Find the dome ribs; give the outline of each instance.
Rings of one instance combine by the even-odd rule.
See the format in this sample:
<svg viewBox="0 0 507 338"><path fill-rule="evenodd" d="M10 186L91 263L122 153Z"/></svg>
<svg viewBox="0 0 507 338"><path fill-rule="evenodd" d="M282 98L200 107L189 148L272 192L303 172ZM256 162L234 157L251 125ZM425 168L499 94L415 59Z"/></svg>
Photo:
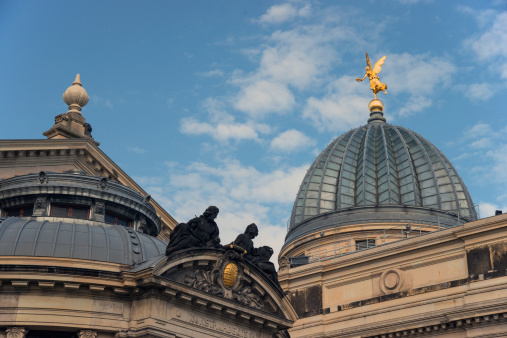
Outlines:
<svg viewBox="0 0 507 338"><path fill-rule="evenodd" d="M351 133L350 132L341 137L334 142L326 161L323 171L318 199L318 214L335 210L336 206L336 193L338 181L338 174L342 163L345 146L350 137Z"/></svg>
<svg viewBox="0 0 507 338"><path fill-rule="evenodd" d="M323 176L323 169L333 144L331 142L321 154L319 158L314 162L315 164L312 171L309 176L310 177L305 196L304 203L304 214L303 220L318 215L318 199L320 192L322 176Z"/></svg>
<svg viewBox="0 0 507 338"><path fill-rule="evenodd" d="M402 130L402 133L405 133L407 139L410 139L409 143L409 150L411 154L413 163L416 170L418 184L421 192L422 202L422 206L443 210L442 205L441 193L438 187L437 175L431 160L422 144L415 134L408 130ZM439 171L438 175L442 175ZM442 168L437 169L442 171Z"/></svg>
<svg viewBox="0 0 507 338"><path fill-rule="evenodd" d="M375 128L370 125L367 126L366 135L362 136L358 154L357 166L356 189L355 198L356 196L356 205L375 205L377 202L377 185L376 174Z"/></svg>
<svg viewBox="0 0 507 338"><path fill-rule="evenodd" d="M364 130L358 127L354 132L349 141L345 150L340 171L338 182L336 209L346 208L354 206L354 191L356 175L357 157L357 153L359 146L359 144L356 139L356 135L360 134L360 138L364 132Z"/></svg>
<svg viewBox="0 0 507 338"><path fill-rule="evenodd" d="M393 148L396 159L397 175L400 198L400 204L405 205L422 205L421 198L421 194L416 179L416 174L409 150L404 138L398 129L394 127L389 127L389 133L394 146Z"/></svg>
<svg viewBox="0 0 507 338"><path fill-rule="evenodd" d="M385 124L371 123L349 131L332 141L327 146L311 165L304 178L295 201L286 240L290 241L301 234L311 232L312 225L336 227L377 217L388 223L397 218L402 222L415 222L428 221L449 226L457 222L465 222L477 218L471 198L463 182L449 160L435 146L418 134L402 127Z"/></svg>
<svg viewBox="0 0 507 338"><path fill-rule="evenodd" d="M461 202L465 202L465 210L467 210L469 205L464 194L462 195L458 195L458 189L461 193L463 191L459 179L457 179L454 169L450 167L450 163L440 151L426 141L420 136L416 134L420 141L424 146L432 162L434 169L442 202L442 209L448 211L455 211L460 217L464 216L461 211L462 207ZM451 191L449 191L449 187L451 187ZM467 212L467 216L469 216L469 212ZM444 170L445 174L441 171Z"/></svg>
<svg viewBox="0 0 507 338"><path fill-rule="evenodd" d="M378 204L400 204L399 179L397 176L397 168L396 159L394 155L394 145L388 133L386 136L385 126L379 128L379 135L381 135L383 142L380 142L379 155L377 160L379 164L379 167L377 172L378 180Z"/></svg>

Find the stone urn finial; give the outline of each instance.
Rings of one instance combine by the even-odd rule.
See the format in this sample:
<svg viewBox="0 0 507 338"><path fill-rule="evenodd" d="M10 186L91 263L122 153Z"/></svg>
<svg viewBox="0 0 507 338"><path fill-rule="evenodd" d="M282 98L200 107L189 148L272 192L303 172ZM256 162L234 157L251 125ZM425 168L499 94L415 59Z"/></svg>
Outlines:
<svg viewBox="0 0 507 338"><path fill-rule="evenodd" d="M82 86L82 84L80 81L80 74L77 74L75 80L71 86L67 88L63 95L63 99L65 103L70 107L68 113L73 112L81 114L81 108L85 106L89 102L89 97L86 91Z"/></svg>

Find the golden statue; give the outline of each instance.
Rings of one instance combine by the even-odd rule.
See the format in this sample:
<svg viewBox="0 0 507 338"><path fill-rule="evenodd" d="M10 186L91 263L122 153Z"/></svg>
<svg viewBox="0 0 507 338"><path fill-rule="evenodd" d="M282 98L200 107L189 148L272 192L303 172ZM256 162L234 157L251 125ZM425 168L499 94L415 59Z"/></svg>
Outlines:
<svg viewBox="0 0 507 338"><path fill-rule="evenodd" d="M377 74L381 71L381 68L385 61L386 57L385 55L379 60L375 64L372 70L370 59L366 51L366 59L367 67L365 68L366 72L365 76L361 79L356 77L356 81L360 82L368 76L370 83L370 87L373 92L376 100L377 98L377 93L382 91L386 94L387 85L380 82L379 78Z"/></svg>

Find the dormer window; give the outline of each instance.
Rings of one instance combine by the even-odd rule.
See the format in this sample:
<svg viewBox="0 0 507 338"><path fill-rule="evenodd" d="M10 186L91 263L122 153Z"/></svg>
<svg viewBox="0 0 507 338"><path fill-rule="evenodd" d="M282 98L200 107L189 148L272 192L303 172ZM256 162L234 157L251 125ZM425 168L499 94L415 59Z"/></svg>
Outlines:
<svg viewBox="0 0 507 338"><path fill-rule="evenodd" d="M81 219L89 219L90 209L91 208L85 207L68 206L62 205L52 205L51 207L51 211L50 215L56 217L61 217Z"/></svg>

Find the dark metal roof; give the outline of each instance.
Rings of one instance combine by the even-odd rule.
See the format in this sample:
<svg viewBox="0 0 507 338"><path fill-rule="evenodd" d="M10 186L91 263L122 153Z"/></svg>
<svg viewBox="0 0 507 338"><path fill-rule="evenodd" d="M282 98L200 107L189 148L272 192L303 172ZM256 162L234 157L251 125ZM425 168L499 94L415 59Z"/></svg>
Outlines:
<svg viewBox="0 0 507 338"><path fill-rule="evenodd" d="M472 200L463 182L449 160L435 146L418 134L405 128L384 123L371 123L352 130L333 140L315 160L304 178L294 204L289 229L289 234L301 224L320 215L356 207L408 206L421 207L453 214L461 219L475 220L476 216Z"/></svg>
<svg viewBox="0 0 507 338"><path fill-rule="evenodd" d="M131 265L139 264L157 256L164 254L167 243L155 237L149 236L118 225L94 225L44 221L40 222L14 217L10 217L0 222L0 256L29 256L70 258L99 261Z"/></svg>

